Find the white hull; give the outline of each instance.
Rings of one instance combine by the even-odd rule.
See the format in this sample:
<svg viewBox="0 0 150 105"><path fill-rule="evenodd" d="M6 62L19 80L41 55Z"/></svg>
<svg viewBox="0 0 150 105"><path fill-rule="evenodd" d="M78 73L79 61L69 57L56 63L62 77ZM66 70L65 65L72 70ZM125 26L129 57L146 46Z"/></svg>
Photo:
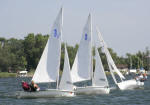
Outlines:
<svg viewBox="0 0 150 105"><path fill-rule="evenodd" d="M137 85L140 86L144 86L144 82L137 81Z"/></svg>
<svg viewBox="0 0 150 105"><path fill-rule="evenodd" d="M32 92L18 91L16 95L18 99L19 98L40 98L55 97L71 97L75 96L73 91L69 91L54 89L46 89L48 90L40 91Z"/></svg>
<svg viewBox="0 0 150 105"><path fill-rule="evenodd" d="M106 87L92 86L88 86L86 87L77 87L75 92L77 95L80 94L78 95L83 94L87 94L85 95L94 94L109 94L110 90L110 89Z"/></svg>
<svg viewBox="0 0 150 105"><path fill-rule="evenodd" d="M120 90L125 90L138 88L144 85L144 82L137 81L133 79L132 80L128 80L118 83L118 86Z"/></svg>

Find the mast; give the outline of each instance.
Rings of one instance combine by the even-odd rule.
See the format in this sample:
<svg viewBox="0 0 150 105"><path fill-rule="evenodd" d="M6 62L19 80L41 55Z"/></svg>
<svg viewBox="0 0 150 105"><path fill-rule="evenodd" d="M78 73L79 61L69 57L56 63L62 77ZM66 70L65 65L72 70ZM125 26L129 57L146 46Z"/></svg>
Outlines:
<svg viewBox="0 0 150 105"><path fill-rule="evenodd" d="M92 85L93 87L93 80L94 82L93 78L94 80L93 75L94 77L93 72L93 55L92 53L91 60L92 60L91 63L91 77Z"/></svg>
<svg viewBox="0 0 150 105"><path fill-rule="evenodd" d="M60 27L59 25L60 29L60 33L62 34L63 21L63 8L61 6L60 15L60 25L59 23ZM59 76L60 66L61 54L61 43L62 39L61 37L60 46L60 56L59 65L59 69L57 75L57 84L56 89L60 88L59 87ZM62 35L61 34L61 36L62 36Z"/></svg>
<svg viewBox="0 0 150 105"><path fill-rule="evenodd" d="M91 14L89 14L90 18L90 23L91 23L90 27L91 37L91 76L92 86L93 84L93 51L92 47L93 49L92 44L92 18Z"/></svg>
<svg viewBox="0 0 150 105"><path fill-rule="evenodd" d="M94 72L95 72L93 68L93 53L92 55L92 74L91 72L92 76L91 78L92 82L92 86L94 86ZM95 52L95 58L96 56L96 46L94 50ZM96 58L95 60L95 65L96 65ZM95 67L96 67L96 66L95 66Z"/></svg>
<svg viewBox="0 0 150 105"><path fill-rule="evenodd" d="M58 89L59 85L59 73L58 71L58 75L56 83L56 89Z"/></svg>
<svg viewBox="0 0 150 105"><path fill-rule="evenodd" d="M130 55L130 69L132 69L132 59Z"/></svg>

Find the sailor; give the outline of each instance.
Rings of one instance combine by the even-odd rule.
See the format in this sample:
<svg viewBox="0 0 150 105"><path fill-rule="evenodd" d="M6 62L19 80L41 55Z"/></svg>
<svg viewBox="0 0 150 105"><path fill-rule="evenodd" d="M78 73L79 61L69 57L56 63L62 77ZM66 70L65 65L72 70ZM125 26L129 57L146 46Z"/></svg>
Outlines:
<svg viewBox="0 0 150 105"><path fill-rule="evenodd" d="M144 80L147 80L147 74L145 73L143 73Z"/></svg>
<svg viewBox="0 0 150 105"><path fill-rule="evenodd" d="M23 81L22 82L22 87L24 90L25 91L30 91L31 90L30 86L27 82Z"/></svg>
<svg viewBox="0 0 150 105"><path fill-rule="evenodd" d="M139 78L140 82L144 82L144 77L142 73L139 75Z"/></svg>
<svg viewBox="0 0 150 105"><path fill-rule="evenodd" d="M73 90L76 90L77 88L74 84L73 86Z"/></svg>
<svg viewBox="0 0 150 105"><path fill-rule="evenodd" d="M141 74L139 74L135 77L136 81L138 81L142 82L143 80L143 75Z"/></svg>
<svg viewBox="0 0 150 105"><path fill-rule="evenodd" d="M32 79L30 86L31 90L31 92L34 91L39 91L40 90L39 86L35 83L34 82Z"/></svg>

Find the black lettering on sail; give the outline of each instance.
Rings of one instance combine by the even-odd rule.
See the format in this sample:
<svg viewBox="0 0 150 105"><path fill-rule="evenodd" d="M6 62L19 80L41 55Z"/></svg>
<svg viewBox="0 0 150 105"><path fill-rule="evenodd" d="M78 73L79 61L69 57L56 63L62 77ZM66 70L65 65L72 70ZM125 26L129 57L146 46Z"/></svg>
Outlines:
<svg viewBox="0 0 150 105"><path fill-rule="evenodd" d="M103 81L107 81L103 78L98 79L100 80Z"/></svg>
<svg viewBox="0 0 150 105"><path fill-rule="evenodd" d="M69 81L66 81L67 84L71 84L71 85L73 84Z"/></svg>

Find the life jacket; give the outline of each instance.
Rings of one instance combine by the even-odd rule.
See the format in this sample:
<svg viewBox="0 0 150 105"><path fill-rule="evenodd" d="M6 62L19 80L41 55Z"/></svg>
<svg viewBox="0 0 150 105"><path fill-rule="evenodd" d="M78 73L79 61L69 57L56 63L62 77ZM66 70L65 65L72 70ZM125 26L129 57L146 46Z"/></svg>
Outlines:
<svg viewBox="0 0 150 105"><path fill-rule="evenodd" d="M35 88L33 84L30 84L31 91L36 91L37 90L36 86Z"/></svg>
<svg viewBox="0 0 150 105"><path fill-rule="evenodd" d="M147 78L147 74L145 72L143 75L146 80Z"/></svg>
<svg viewBox="0 0 150 105"><path fill-rule="evenodd" d="M28 83L26 82L22 82L22 87L25 91L29 91L30 89L30 87Z"/></svg>

